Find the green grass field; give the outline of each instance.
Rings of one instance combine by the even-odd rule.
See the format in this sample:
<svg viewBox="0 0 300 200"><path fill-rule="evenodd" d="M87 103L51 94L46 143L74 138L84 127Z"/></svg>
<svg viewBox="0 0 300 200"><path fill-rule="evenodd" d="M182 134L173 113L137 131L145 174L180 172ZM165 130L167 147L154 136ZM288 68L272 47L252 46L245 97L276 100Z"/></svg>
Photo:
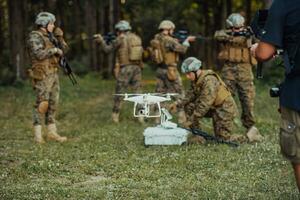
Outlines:
<svg viewBox="0 0 300 200"><path fill-rule="evenodd" d="M278 144L279 118L277 111L278 100L268 98L268 86L257 82L256 114L257 120L257 125L264 137L264 142L256 144L244 144L237 148L211 143L203 145L177 146L155 146L146 148L143 144L143 131L145 127L154 125L151 121L142 126L132 117L132 104L125 103L121 115L121 123L117 125L111 123L112 95L114 91L114 81L102 81L97 75L91 74L79 79L80 87L73 87L66 77L61 77L61 90L60 107L57 118L60 134L71 139L67 142L62 144L53 142L42 145L36 145L33 141L32 124L32 105L34 101L33 92L28 82L22 87L0 87L0 199L271 199L299 199L298 193L290 164L282 158ZM235 131L241 134L245 131L237 121ZM206 120L205 129L211 132L210 120ZM144 88L150 92L154 87L153 83Z"/></svg>

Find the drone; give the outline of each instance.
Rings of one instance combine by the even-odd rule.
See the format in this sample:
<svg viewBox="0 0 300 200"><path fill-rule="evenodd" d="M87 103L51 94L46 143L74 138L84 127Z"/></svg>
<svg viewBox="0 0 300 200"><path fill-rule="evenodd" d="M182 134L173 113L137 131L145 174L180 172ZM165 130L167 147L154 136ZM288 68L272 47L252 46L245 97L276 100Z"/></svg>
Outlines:
<svg viewBox="0 0 300 200"><path fill-rule="evenodd" d="M150 118L161 117L162 113L162 109L160 103L165 101L169 101L171 100L171 96L175 96L179 94L175 93L168 93L164 94L160 93L154 93L134 94L130 94L124 93L126 94L116 94L114 95L120 96L124 96L123 100L132 102L134 103L134 107L133 112L134 117L143 117ZM153 106L157 108L158 109L158 113L153 113L153 110L151 113L151 106Z"/></svg>

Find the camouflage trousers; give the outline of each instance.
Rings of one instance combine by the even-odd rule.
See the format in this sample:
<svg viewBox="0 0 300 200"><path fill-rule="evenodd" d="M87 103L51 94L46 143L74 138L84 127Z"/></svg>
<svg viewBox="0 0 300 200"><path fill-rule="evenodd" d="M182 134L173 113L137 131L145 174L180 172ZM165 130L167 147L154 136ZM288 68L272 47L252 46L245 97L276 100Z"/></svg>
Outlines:
<svg viewBox="0 0 300 200"><path fill-rule="evenodd" d="M184 97L184 91L181 78L178 71L177 72L177 76L176 80L172 81L169 80L167 74L167 69L162 68L158 68L156 71L156 87L155 92L160 93L178 93L179 95L171 97L179 104L180 102Z"/></svg>
<svg viewBox="0 0 300 200"><path fill-rule="evenodd" d="M34 105L33 114L33 124L36 125L41 125L42 123L42 118L45 117L45 123L46 125L55 123L55 116L57 109L59 98L59 92L60 90L58 73L53 73L48 75L42 80L33 80L33 88L36 94L36 101ZM48 108L45 114L41 114L38 109L39 106L42 101L47 101L48 103Z"/></svg>
<svg viewBox="0 0 300 200"><path fill-rule="evenodd" d="M232 97L228 96L220 106L216 107L210 109L204 117L208 118L212 118L214 130L214 134L217 136L222 138L226 140L229 139L233 129L233 121L237 113L237 108L235 103ZM185 111L187 115L187 121L192 122L191 127L199 129L201 129L201 125L200 118L198 118L194 115L194 117L192 120L191 117L196 111L197 114L197 105L193 104L192 104L185 106ZM193 112L193 113L189 113L189 112Z"/></svg>
<svg viewBox="0 0 300 200"><path fill-rule="evenodd" d="M252 127L255 124L254 113L255 87L253 82L253 78L252 67L250 64L246 63L242 64L230 63L226 63L223 68L222 71L222 76L223 80L228 87L231 92L233 96L237 93L240 101L242 110L241 119L243 126L248 129Z"/></svg>
<svg viewBox="0 0 300 200"><path fill-rule="evenodd" d="M127 91L129 87L132 87L133 92L137 93L140 92L141 88L141 81L142 77L141 70L140 66L136 65L126 65L128 66L121 67L119 74L117 78L117 82L115 92L116 94L127 93L129 92ZM119 113L121 108L121 102L123 97L119 96L115 96L114 99L113 112L115 113Z"/></svg>

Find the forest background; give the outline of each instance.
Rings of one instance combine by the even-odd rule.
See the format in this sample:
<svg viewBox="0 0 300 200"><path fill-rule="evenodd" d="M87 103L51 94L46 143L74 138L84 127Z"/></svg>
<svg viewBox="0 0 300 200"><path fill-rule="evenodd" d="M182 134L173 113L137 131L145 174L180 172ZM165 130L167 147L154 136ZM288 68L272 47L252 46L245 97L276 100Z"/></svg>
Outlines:
<svg viewBox="0 0 300 200"><path fill-rule="evenodd" d="M37 14L42 11L46 11L54 13L57 18L56 25L61 27L64 31L66 40L70 46L70 50L67 55L71 65L78 75L82 75L92 71L97 71L102 78L107 79L112 78L113 59L113 55L105 56L91 39L92 35L96 33L106 34L114 31L114 24L121 19L129 20L135 32L143 38L143 46L146 48L154 34L158 32L157 28L160 22L164 19L172 20L176 24L177 30L182 29L187 29L192 34L200 34L206 37L211 38L216 30L220 29L225 27L225 21L229 14L233 12L237 12L242 13L245 17L248 25L256 10L269 7L272 0L158 0L51 0L0 0L0 84L11 84L26 79L26 71L30 66L26 45L26 41L29 32L35 29L34 21ZM199 58L203 61L206 68L218 68L220 67L216 59L216 55L218 48L215 41L207 39L195 42L189 50L188 55L192 55Z"/></svg>

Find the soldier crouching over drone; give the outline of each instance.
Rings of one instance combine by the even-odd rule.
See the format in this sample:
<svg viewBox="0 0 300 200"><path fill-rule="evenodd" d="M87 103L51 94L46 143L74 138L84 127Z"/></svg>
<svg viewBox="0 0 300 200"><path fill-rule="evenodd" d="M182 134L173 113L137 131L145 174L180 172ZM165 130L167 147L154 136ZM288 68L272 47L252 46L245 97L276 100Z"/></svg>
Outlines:
<svg viewBox="0 0 300 200"><path fill-rule="evenodd" d="M204 117L209 117L213 119L214 132L216 136L221 138L225 140L244 142L248 140L250 142L257 141L255 135L247 135L247 137L240 135L231 135L233 127L233 120L237 113L237 108L235 103L230 92L227 88L225 84L217 74L211 70L202 70L201 68L202 64L201 61L193 57L188 57L182 64L181 69L182 73L185 73L187 78L192 81L190 90L188 91L184 100L176 107L182 107L186 113L187 117L187 121L184 125L189 128L194 128L201 129L199 120Z"/></svg>

